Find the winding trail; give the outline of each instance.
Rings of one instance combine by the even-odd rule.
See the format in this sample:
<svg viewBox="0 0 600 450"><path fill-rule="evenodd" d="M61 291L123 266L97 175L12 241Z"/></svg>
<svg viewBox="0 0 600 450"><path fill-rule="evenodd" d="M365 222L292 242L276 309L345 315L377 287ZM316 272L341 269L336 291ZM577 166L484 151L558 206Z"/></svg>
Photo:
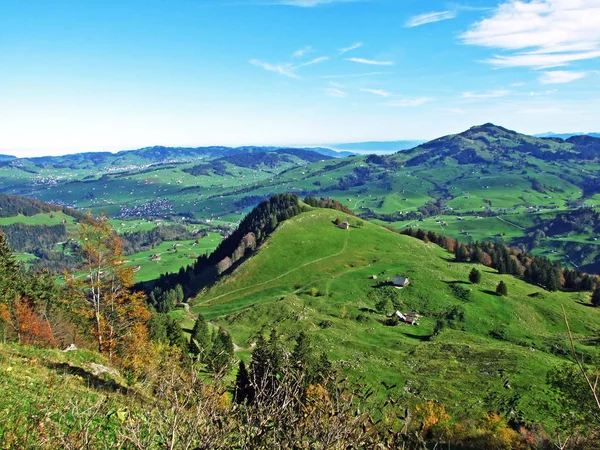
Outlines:
<svg viewBox="0 0 600 450"><path fill-rule="evenodd" d="M237 289L206 300L195 305L200 305L208 303L226 296L265 285L280 279L292 273L305 267L330 258L339 256L346 251L349 239L350 231L351 230L347 230L347 235L343 246L341 250L333 254L313 260L303 264L280 275L269 280L252 285Z"/></svg>

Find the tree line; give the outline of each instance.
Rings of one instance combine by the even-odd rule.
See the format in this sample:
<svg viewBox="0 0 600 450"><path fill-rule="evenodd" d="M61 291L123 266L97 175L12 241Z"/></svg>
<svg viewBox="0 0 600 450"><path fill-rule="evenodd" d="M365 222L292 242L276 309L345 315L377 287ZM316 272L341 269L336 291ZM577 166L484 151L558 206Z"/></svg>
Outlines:
<svg viewBox="0 0 600 450"><path fill-rule="evenodd" d="M456 261L478 263L496 269L500 273L513 275L521 278L530 283L541 286L551 291L564 289L574 291L592 291L599 283L598 277L576 270L562 267L560 263L551 261L547 258L529 254L516 247L508 247L500 244L487 242L477 242L464 244L452 238L430 231L424 231L420 229L410 227L401 233L427 242L432 242L454 254Z"/></svg>

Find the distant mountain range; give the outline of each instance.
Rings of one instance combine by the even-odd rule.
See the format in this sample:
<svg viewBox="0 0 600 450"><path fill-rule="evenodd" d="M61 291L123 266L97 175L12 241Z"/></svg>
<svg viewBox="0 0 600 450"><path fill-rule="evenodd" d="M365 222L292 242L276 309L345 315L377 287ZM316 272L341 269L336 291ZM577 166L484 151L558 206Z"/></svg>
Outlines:
<svg viewBox="0 0 600 450"><path fill-rule="evenodd" d="M355 143L349 143L331 144L330 147L337 151L344 151L360 153L389 153L411 149L424 143L424 140L399 140L397 141L371 141Z"/></svg>
<svg viewBox="0 0 600 450"><path fill-rule="evenodd" d="M264 155L277 155L281 157L292 155L300 158L307 162L314 162L321 159L342 158L355 155L349 152L340 152L327 148L317 147L307 148L279 147L271 146L267 147L247 146L234 148L221 146L199 147L176 147L154 146L133 150L125 150L114 153L108 152L91 152L54 156L19 158L9 155L0 155L0 166L12 166L24 169L54 168L85 169L97 168L102 170L122 167L145 166L172 163L186 163L227 158L232 162L238 157L243 158L251 156L257 159L264 159Z"/></svg>
<svg viewBox="0 0 600 450"><path fill-rule="evenodd" d="M543 138L550 137L565 139L565 140L571 137L576 136L588 136L598 138L600 138L600 133L593 132L589 133L576 132L574 133L559 133L548 132L544 133L535 135L534 136Z"/></svg>

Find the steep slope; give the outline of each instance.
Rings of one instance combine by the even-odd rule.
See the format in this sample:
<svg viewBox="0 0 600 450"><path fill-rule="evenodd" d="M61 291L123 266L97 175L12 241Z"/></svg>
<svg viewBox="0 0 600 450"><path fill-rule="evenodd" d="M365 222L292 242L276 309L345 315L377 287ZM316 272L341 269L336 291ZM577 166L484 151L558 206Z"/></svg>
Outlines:
<svg viewBox="0 0 600 450"><path fill-rule="evenodd" d="M481 284L471 286L466 280L473 265L455 263L452 256L433 244L427 244L333 210L314 209L283 222L259 252L212 288L202 293L194 300L192 311L203 314L229 331L240 348L250 349L258 334L274 327L282 333L284 341L304 329L310 333L317 348L327 353L342 370L375 386L381 383L397 384L399 393L411 400L435 399L446 404L458 415L475 416L486 411L504 411L538 423L553 424L552 412L555 405L546 388L546 373L554 367L568 362L569 350L560 308L564 305L575 332L579 350L588 355L599 353L588 338L600 327L600 311L583 305L588 294L547 292L517 279L480 267L483 276ZM416 311L422 316L419 326L385 326L386 316L377 311L377 304L387 310ZM401 290L391 287L388 282L398 275L408 277L411 285ZM500 297L492 293L501 279L508 285L508 297ZM338 218L350 221L350 230L340 229L332 223ZM440 321L447 326L441 331L437 325Z"/></svg>

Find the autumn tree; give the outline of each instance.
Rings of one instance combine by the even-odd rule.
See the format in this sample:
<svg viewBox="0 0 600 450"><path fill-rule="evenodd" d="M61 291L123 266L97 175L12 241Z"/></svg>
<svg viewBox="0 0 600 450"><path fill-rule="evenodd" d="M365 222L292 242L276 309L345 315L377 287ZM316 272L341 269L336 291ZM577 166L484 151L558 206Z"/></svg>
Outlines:
<svg viewBox="0 0 600 450"><path fill-rule="evenodd" d="M72 300L78 302L82 313L87 318L99 352L105 354L111 359L118 355L123 356L129 351L137 351L141 349L129 348L127 344L132 342L132 334L143 332L151 316L145 304L145 297L143 293L131 291L134 281L132 269L123 265L122 242L104 216L96 220L89 214L81 224L79 236L82 255L85 261L85 275L81 277L65 276Z"/></svg>

